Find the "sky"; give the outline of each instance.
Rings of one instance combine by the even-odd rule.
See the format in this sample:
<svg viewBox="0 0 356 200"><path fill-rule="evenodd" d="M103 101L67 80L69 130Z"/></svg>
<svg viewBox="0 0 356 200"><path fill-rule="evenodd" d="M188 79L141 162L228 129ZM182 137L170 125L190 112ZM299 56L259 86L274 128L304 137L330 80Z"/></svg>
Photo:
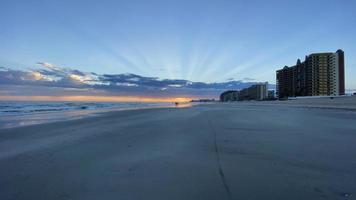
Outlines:
<svg viewBox="0 0 356 200"><path fill-rule="evenodd" d="M90 0L0 0L0 67L21 71L43 69L44 66L37 63L49 63L54 66L103 75L108 74L133 74L145 77L154 77L159 79L180 80L209 83L225 83L233 80L243 82L250 81L275 83L275 71L286 65L294 65L297 59L316 52L334 52L338 49L345 50L346 70L346 89L356 89L356 80L353 76L356 72L356 1L352 0L258 0L152 0L148 1L144 0Z"/></svg>

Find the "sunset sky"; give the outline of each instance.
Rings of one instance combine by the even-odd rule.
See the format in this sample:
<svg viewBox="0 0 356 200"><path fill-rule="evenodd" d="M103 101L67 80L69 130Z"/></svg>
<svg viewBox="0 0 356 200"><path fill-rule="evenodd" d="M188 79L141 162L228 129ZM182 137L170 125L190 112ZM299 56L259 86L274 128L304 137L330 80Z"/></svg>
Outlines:
<svg viewBox="0 0 356 200"><path fill-rule="evenodd" d="M64 96L68 95L79 96L138 96L148 98L171 98L216 97L218 93L225 89L240 88L254 82L264 82L275 83L275 70L287 65L294 65L297 59L314 52L333 52L339 49L345 50L346 68L346 89L356 89L356 18L356 0L268 0L236 0L232 1L216 0L154 0L150 1L138 0L93 1L81 0L1 0L0 8L0 96L9 98L16 95L31 96ZM114 80L106 75L116 75ZM74 93L70 88L80 90Z"/></svg>

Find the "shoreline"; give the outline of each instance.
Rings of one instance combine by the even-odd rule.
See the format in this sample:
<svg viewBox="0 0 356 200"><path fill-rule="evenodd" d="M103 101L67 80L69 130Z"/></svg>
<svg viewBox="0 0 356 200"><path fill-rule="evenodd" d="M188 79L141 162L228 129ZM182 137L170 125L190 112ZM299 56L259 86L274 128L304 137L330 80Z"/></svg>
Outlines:
<svg viewBox="0 0 356 200"><path fill-rule="evenodd" d="M5 120L12 122L6 126L6 121L0 117L0 122L3 121L3 123L0 127L0 130L21 127L44 124L65 121L83 119L90 117L97 117L114 112L117 112L133 110L149 109L172 108L178 108L198 106L200 105L217 104L245 106L263 106L286 107L312 109L319 109L342 110L346 111L355 112L356 110L356 96L349 96L345 97L340 97L332 99L328 98L317 98L303 99L305 98L289 100L281 101L243 101L231 102L197 103L182 103L177 106L173 105L161 106L133 107L109 109L86 110L66 111L54 113L40 113L35 115L48 116L49 120L44 120L30 123L16 122L13 121L18 120L19 116L6 116L9 118ZM62 118L64 114L69 114L69 117L67 118ZM70 113L74 113L72 117ZM28 113L26 116L30 116Z"/></svg>
<svg viewBox="0 0 356 200"><path fill-rule="evenodd" d="M64 121L81 119L89 117L101 116L107 113L124 111L133 110L150 109L157 108L173 108L178 106L170 105L153 105L149 106L137 106L133 107L111 108L92 109L86 110L66 110L55 112L30 113L18 115L12 115L0 116L0 129L6 129L20 127L50 123ZM190 104L184 104L177 107L182 107L191 106Z"/></svg>

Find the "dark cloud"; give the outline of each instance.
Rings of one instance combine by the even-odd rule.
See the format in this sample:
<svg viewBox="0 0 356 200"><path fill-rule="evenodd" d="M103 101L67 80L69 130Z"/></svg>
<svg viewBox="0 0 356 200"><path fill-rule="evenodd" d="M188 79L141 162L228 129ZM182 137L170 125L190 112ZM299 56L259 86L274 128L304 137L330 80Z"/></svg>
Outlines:
<svg viewBox="0 0 356 200"><path fill-rule="evenodd" d="M241 80L246 81L254 81L255 79L250 78L246 77Z"/></svg>
<svg viewBox="0 0 356 200"><path fill-rule="evenodd" d="M0 67L0 88L3 92L8 85L12 85L13 89L12 93L19 93L23 90L26 90L27 95L39 95L39 93L46 95L52 95L60 93L63 95L69 95L83 93L87 95L91 94L119 95L163 97L177 96L198 97L217 97L222 91L232 89L239 90L250 86L256 83L247 81L252 79L245 78L242 80L236 80L230 79L230 81L214 83L196 82L180 79L160 79L156 77L146 77L134 74L103 74L103 75L66 68L58 67L46 62L38 62L44 68L25 71L16 70ZM275 85L269 85L273 88Z"/></svg>

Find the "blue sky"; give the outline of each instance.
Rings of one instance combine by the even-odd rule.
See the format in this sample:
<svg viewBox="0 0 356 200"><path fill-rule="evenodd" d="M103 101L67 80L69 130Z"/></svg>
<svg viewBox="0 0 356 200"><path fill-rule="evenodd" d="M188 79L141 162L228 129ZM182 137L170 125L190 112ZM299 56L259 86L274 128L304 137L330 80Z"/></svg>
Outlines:
<svg viewBox="0 0 356 200"><path fill-rule="evenodd" d="M340 48L345 51L346 65L346 88L356 89L356 80L353 76L356 72L356 1L349 0L261 1L248 0L243 1L175 0L144 0L111 1L63 0L59 1L45 0L14 0L8 1L0 0L0 66L21 70L38 67L36 63L47 62L84 71L107 74L133 73L143 76L209 82L223 82L231 79L240 80L247 78L275 83L275 70L286 65L294 65L297 59L314 52L335 51Z"/></svg>

